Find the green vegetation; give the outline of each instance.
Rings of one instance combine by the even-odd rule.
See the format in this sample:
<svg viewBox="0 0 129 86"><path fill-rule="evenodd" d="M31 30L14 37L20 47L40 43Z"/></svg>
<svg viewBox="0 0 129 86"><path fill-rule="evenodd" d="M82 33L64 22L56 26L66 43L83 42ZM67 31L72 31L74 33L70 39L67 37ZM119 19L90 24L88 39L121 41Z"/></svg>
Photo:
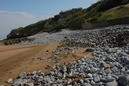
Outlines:
<svg viewBox="0 0 129 86"><path fill-rule="evenodd" d="M65 28L74 29L82 29L84 25L85 24L90 25L90 22L104 21L112 19L120 18L125 17L129 17L129 0L101 0L96 3L90 6L89 8L85 9L79 8L68 10L64 12L63 11L56 15L52 18L51 18L44 20L38 22L24 27L17 28L11 31L9 35L8 34L7 39L11 39L25 37L30 36L36 34L40 32L45 32L58 31Z"/></svg>
<svg viewBox="0 0 129 86"><path fill-rule="evenodd" d="M122 5L111 9L106 11L107 12L104 12L102 16L99 17L102 18L104 19L104 17L108 16L110 17L106 18L107 20L119 18L124 17L129 17L129 4L125 5Z"/></svg>

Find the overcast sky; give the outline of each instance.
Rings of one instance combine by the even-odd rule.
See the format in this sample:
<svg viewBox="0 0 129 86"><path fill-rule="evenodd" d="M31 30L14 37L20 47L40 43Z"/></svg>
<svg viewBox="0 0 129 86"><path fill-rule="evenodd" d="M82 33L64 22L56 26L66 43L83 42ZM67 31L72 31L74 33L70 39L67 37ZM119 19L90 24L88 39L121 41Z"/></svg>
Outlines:
<svg viewBox="0 0 129 86"><path fill-rule="evenodd" d="M80 7L85 8L91 5L91 4L96 2L98 0L0 0L0 39L2 39L6 38L6 36L12 29L20 27L23 27L29 24L34 23L41 20L46 19L55 15L56 14L57 14L61 11L63 11L74 8Z"/></svg>

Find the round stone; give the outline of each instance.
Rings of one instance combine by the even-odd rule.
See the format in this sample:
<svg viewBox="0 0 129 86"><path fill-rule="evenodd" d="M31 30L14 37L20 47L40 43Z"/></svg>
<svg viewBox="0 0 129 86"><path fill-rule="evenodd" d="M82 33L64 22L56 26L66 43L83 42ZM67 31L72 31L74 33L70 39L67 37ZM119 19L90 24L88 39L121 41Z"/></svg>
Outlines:
<svg viewBox="0 0 129 86"><path fill-rule="evenodd" d="M86 86L93 86L89 83L88 83L86 84L84 85Z"/></svg>
<svg viewBox="0 0 129 86"><path fill-rule="evenodd" d="M93 85L95 85L95 83L92 79L90 83Z"/></svg>
<svg viewBox="0 0 129 86"><path fill-rule="evenodd" d="M12 84L13 83L13 79L11 78L9 79L8 79L7 83Z"/></svg>
<svg viewBox="0 0 129 86"><path fill-rule="evenodd" d="M115 81L111 82L106 83L106 86L118 86L118 83Z"/></svg>
<svg viewBox="0 0 129 86"><path fill-rule="evenodd" d="M107 82L111 82L115 81L115 78L114 78L110 76L107 77Z"/></svg>
<svg viewBox="0 0 129 86"><path fill-rule="evenodd" d="M20 78L25 78L27 75L27 73L25 72L21 73L19 75Z"/></svg>
<svg viewBox="0 0 129 86"><path fill-rule="evenodd" d="M87 76L88 78L92 78L92 74L90 73L88 73Z"/></svg>
<svg viewBox="0 0 129 86"><path fill-rule="evenodd" d="M111 73L111 72L110 68L106 69L103 71L107 74Z"/></svg>
<svg viewBox="0 0 129 86"><path fill-rule="evenodd" d="M95 82L99 82L100 81L100 77L99 76L95 76L94 79Z"/></svg>

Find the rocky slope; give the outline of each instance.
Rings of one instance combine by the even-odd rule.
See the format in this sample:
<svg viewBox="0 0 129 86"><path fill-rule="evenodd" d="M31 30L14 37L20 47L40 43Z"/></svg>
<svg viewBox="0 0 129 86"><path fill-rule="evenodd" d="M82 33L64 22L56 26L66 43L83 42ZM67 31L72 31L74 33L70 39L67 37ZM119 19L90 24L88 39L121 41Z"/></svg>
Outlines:
<svg viewBox="0 0 129 86"><path fill-rule="evenodd" d="M85 52L92 52L94 57L95 58L89 59L85 56L80 59L81 60L67 62L62 65L57 65L53 67L53 70L46 74L41 71L25 72L22 73L18 75L17 79L14 79L14 81L11 77L7 82L14 86L22 85L25 86L129 86L129 43L128 45L129 37L129 26L127 25L119 25L115 26L112 26L104 28L91 30L80 30L72 31L64 30L62 31L63 32L47 34L49 33L39 34L29 37L35 39L32 41L28 41L20 44L43 44L58 41L62 42L62 45L58 47L54 52L53 50L53 54L57 54L63 50L67 51L72 50L74 54L74 50L81 47L86 48ZM54 61L59 62L61 57L57 57L59 58L54 59Z"/></svg>
<svg viewBox="0 0 129 86"><path fill-rule="evenodd" d="M20 43L21 45L26 44L46 44L52 42L66 40L66 39L71 40L75 42L82 43L86 43L86 44L88 43L93 44L91 43L101 46L105 46L109 45L114 46L123 46L121 45L125 43L123 42L127 42L123 40L125 39L128 38L129 33L128 35L129 29L128 31L129 26L127 25L114 25L116 26L111 26L103 28L90 30L65 30L65 29L59 32L55 33L44 33L38 34L28 37L29 39L33 39L33 40ZM125 38L123 39L122 36L123 38L125 34Z"/></svg>

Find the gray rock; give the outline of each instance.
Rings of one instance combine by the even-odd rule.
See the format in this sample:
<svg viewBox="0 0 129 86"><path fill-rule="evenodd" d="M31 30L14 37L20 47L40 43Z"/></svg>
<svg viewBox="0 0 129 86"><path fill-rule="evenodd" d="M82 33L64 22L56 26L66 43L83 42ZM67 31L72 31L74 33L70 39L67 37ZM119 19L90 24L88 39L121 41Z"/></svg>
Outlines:
<svg viewBox="0 0 129 86"><path fill-rule="evenodd" d="M106 83L106 86L118 86L117 82L115 81L111 82Z"/></svg>
<svg viewBox="0 0 129 86"><path fill-rule="evenodd" d="M85 62L85 59L83 58L79 59L83 62Z"/></svg>
<svg viewBox="0 0 129 86"><path fill-rule="evenodd" d="M95 76L94 79L95 82L99 82L100 81L100 77L99 76Z"/></svg>
<svg viewBox="0 0 129 86"><path fill-rule="evenodd" d="M17 86L26 84L27 82L27 80L25 79L16 79L15 81L14 79L13 86Z"/></svg>
<svg viewBox="0 0 129 86"><path fill-rule="evenodd" d="M55 86L64 86L62 84L58 84Z"/></svg>
<svg viewBox="0 0 129 86"><path fill-rule="evenodd" d="M90 69L89 72L91 73L95 73L99 71L99 69L94 67Z"/></svg>
<svg viewBox="0 0 129 86"><path fill-rule="evenodd" d="M90 83L92 84L90 85L95 85L95 83L92 79Z"/></svg>
<svg viewBox="0 0 129 86"><path fill-rule="evenodd" d="M113 48L110 48L106 50L108 51L106 52L111 53L116 53L118 51Z"/></svg>
<svg viewBox="0 0 129 86"><path fill-rule="evenodd" d="M88 73L87 76L88 78L92 78L92 74L90 73Z"/></svg>
<svg viewBox="0 0 129 86"><path fill-rule="evenodd" d="M86 78L85 79L84 81L87 83L90 83L90 80Z"/></svg>
<svg viewBox="0 0 129 86"><path fill-rule="evenodd" d="M121 71L124 72L127 70L124 68L122 68Z"/></svg>
<svg viewBox="0 0 129 86"><path fill-rule="evenodd" d="M89 83L88 83L86 84L84 85L86 86L93 86Z"/></svg>
<svg viewBox="0 0 129 86"><path fill-rule="evenodd" d="M127 54L123 52L118 52L117 54L120 56L127 56Z"/></svg>
<svg viewBox="0 0 129 86"><path fill-rule="evenodd" d="M107 83L107 79L104 77L100 79L100 81L105 83L106 81Z"/></svg>
<svg viewBox="0 0 129 86"><path fill-rule="evenodd" d="M57 86L57 84L51 84L51 86Z"/></svg>
<svg viewBox="0 0 129 86"><path fill-rule="evenodd" d="M118 66L119 63L117 62L111 62L110 65L111 67Z"/></svg>
<svg viewBox="0 0 129 86"><path fill-rule="evenodd" d="M126 73L129 74L129 70L127 70Z"/></svg>
<svg viewBox="0 0 129 86"><path fill-rule="evenodd" d="M111 72L110 68L106 69L103 71L107 74L111 73Z"/></svg>
<svg viewBox="0 0 129 86"><path fill-rule="evenodd" d="M85 80L81 79L79 80L81 84L85 82L83 81Z"/></svg>
<svg viewBox="0 0 129 86"><path fill-rule="evenodd" d="M66 66L64 65L62 69L63 72L65 73L67 70Z"/></svg>
<svg viewBox="0 0 129 86"><path fill-rule="evenodd" d="M112 77L116 79L117 81L118 77L118 76L113 74L112 73Z"/></svg>
<svg viewBox="0 0 129 86"><path fill-rule="evenodd" d="M98 83L97 83L94 85L92 86L103 86L103 84L104 83L100 82Z"/></svg>
<svg viewBox="0 0 129 86"><path fill-rule="evenodd" d="M56 80L58 84L59 83L62 83L62 80L58 80L60 79Z"/></svg>
<svg viewBox="0 0 129 86"><path fill-rule="evenodd" d="M119 77L117 81L120 86L128 86L129 84L129 75L127 76L123 76Z"/></svg>
<svg viewBox="0 0 129 86"><path fill-rule="evenodd" d="M59 71L57 76L59 77L62 77L62 73L59 73Z"/></svg>
<svg viewBox="0 0 129 86"><path fill-rule="evenodd" d="M38 75L42 74L42 70L38 70L37 72L37 76Z"/></svg>
<svg viewBox="0 0 129 86"><path fill-rule="evenodd" d="M107 77L107 82L111 82L115 81L115 78L114 78L110 76Z"/></svg>
<svg viewBox="0 0 129 86"><path fill-rule="evenodd" d="M105 59L105 61L114 62L116 61L110 56L106 56L108 57Z"/></svg>
<svg viewBox="0 0 129 86"><path fill-rule="evenodd" d="M122 52L119 48L116 53L118 54Z"/></svg>
<svg viewBox="0 0 129 86"><path fill-rule="evenodd" d="M27 74L28 73L24 72L19 74L19 78L25 78Z"/></svg>

